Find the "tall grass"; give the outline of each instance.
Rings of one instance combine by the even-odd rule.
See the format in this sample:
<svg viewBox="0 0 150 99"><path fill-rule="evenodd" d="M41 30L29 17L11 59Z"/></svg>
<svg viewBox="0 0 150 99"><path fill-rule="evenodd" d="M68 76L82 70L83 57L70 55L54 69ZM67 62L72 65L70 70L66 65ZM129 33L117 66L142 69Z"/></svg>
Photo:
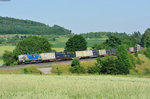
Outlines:
<svg viewBox="0 0 150 99"><path fill-rule="evenodd" d="M134 72L132 69L131 74L150 74L150 59L145 56L146 55L140 54L139 53L139 57L142 62L142 64L137 64Z"/></svg>
<svg viewBox="0 0 150 99"><path fill-rule="evenodd" d="M0 75L0 86L1 84L0 93L0 98L3 99L63 99L113 99L149 99L150 97L150 79L142 78L125 77L115 76L50 76L20 75Z"/></svg>
<svg viewBox="0 0 150 99"><path fill-rule="evenodd" d="M36 66L27 66L29 67L24 67L16 69L0 69L0 74L38 74L38 75L43 73L39 70L38 70Z"/></svg>

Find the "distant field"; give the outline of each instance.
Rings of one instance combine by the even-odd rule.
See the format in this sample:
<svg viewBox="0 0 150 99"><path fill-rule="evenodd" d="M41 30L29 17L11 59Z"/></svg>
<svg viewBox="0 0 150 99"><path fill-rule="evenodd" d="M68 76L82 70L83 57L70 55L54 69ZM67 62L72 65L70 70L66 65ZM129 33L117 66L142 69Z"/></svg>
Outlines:
<svg viewBox="0 0 150 99"><path fill-rule="evenodd" d="M95 44L99 44L104 42L106 40L87 40L87 47L91 47ZM58 42L53 42L53 47L56 48L64 48L65 47L65 43L67 42L63 41L64 42L60 41L62 42L56 41Z"/></svg>
<svg viewBox="0 0 150 99"><path fill-rule="evenodd" d="M0 56L2 56L2 54L3 54L5 50L12 51L14 51L12 50L16 47L14 46L0 46Z"/></svg>
<svg viewBox="0 0 150 99"><path fill-rule="evenodd" d="M104 42L106 40L87 40L87 46L90 47L91 47L95 44L100 44Z"/></svg>
<svg viewBox="0 0 150 99"><path fill-rule="evenodd" d="M63 99L149 99L150 97L150 79L144 78L129 77L121 76L102 76L104 75L98 76L53 76L48 76L44 75L40 76L36 75L0 75L0 86L1 84L0 93L0 98L3 99L61 99L63 96Z"/></svg>
<svg viewBox="0 0 150 99"><path fill-rule="evenodd" d="M52 48L52 49L57 51L55 52L63 52L64 50L64 48Z"/></svg>

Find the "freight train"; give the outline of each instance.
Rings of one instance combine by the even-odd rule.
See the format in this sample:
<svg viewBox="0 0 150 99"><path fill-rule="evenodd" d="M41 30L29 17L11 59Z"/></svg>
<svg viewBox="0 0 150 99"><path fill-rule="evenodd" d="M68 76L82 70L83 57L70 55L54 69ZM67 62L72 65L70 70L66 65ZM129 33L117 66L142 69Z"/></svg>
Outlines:
<svg viewBox="0 0 150 99"><path fill-rule="evenodd" d="M102 57L108 55L116 55L116 49L104 49L100 50L95 50L81 51L65 52L56 52L42 53L38 54L34 53L28 53L24 55L19 55L18 58L19 64L28 63L32 63L47 62L55 61L60 60L70 60L76 57L77 58L83 58ZM131 53L135 53L141 50L143 48L139 45L135 46L137 47L131 47L126 49Z"/></svg>

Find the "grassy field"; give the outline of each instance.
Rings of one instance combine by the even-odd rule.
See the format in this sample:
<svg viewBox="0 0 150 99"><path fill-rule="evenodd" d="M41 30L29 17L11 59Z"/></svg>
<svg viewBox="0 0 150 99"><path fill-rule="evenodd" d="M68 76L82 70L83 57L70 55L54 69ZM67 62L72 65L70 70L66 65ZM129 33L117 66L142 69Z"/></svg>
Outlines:
<svg viewBox="0 0 150 99"><path fill-rule="evenodd" d="M135 71L131 71L131 74L144 74L147 75L147 74L150 74L150 59L146 57L145 55L139 54L139 57L142 62L142 64L138 64L136 65ZM136 72L135 72L136 71Z"/></svg>
<svg viewBox="0 0 150 99"><path fill-rule="evenodd" d="M91 47L95 44L99 44L105 41L106 40L102 40L96 39L98 40L94 39L92 40L87 40L87 46L90 47ZM57 41L52 43L54 48L64 48L65 46L66 41Z"/></svg>
<svg viewBox="0 0 150 99"><path fill-rule="evenodd" d="M0 75L0 86L1 84L0 93L0 99L63 99L113 99L149 99L150 97L150 79L144 78L129 77L121 76L103 76L105 75L97 76L48 76L44 75L40 76L36 75Z"/></svg>
<svg viewBox="0 0 150 99"><path fill-rule="evenodd" d="M2 56L2 54L3 54L5 50L12 51L14 51L12 50L16 47L14 46L0 46L0 56Z"/></svg>

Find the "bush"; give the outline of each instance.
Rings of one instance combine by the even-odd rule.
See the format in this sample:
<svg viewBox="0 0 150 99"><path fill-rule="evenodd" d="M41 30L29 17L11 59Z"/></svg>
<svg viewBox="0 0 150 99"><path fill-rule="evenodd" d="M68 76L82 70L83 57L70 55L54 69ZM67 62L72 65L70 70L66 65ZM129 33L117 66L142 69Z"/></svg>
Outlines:
<svg viewBox="0 0 150 99"><path fill-rule="evenodd" d="M137 57L138 57L138 53L135 53L134 56Z"/></svg>
<svg viewBox="0 0 150 99"><path fill-rule="evenodd" d="M71 67L70 70L71 73L85 73L85 71L84 67L80 66L73 66L75 67Z"/></svg>
<svg viewBox="0 0 150 99"><path fill-rule="evenodd" d="M80 66L80 62L78 58L77 58L73 59L73 60L71 64L70 72L75 73L85 73L85 71L84 67Z"/></svg>
<svg viewBox="0 0 150 99"><path fill-rule="evenodd" d="M117 59L116 58L112 56L108 56L107 58L102 61L101 73L104 74L118 74L119 73L118 71L117 64L118 66L117 62Z"/></svg>
<svg viewBox="0 0 150 99"><path fill-rule="evenodd" d="M92 74L99 73L100 73L101 69L101 62L102 62L99 56L96 60L97 60L97 61L94 67L88 67L88 73Z"/></svg>
<svg viewBox="0 0 150 99"><path fill-rule="evenodd" d="M72 67L76 66L80 66L80 60L77 58L73 59L73 60L71 64Z"/></svg>
<svg viewBox="0 0 150 99"><path fill-rule="evenodd" d="M23 68L24 75L25 74L32 74L32 69L30 68Z"/></svg>
<svg viewBox="0 0 150 99"><path fill-rule="evenodd" d="M95 66L93 67L88 67L88 73L90 74L94 74L99 73L99 69Z"/></svg>
<svg viewBox="0 0 150 99"><path fill-rule="evenodd" d="M5 51L3 55L3 60L5 65L9 66L10 65L16 65L17 63L15 60L15 58L12 52L10 51Z"/></svg>
<svg viewBox="0 0 150 99"><path fill-rule="evenodd" d="M146 49L144 53L146 57L150 58L150 47Z"/></svg>
<svg viewBox="0 0 150 99"><path fill-rule="evenodd" d="M33 66L29 67L22 68L24 74L42 74L42 72L35 67Z"/></svg>

